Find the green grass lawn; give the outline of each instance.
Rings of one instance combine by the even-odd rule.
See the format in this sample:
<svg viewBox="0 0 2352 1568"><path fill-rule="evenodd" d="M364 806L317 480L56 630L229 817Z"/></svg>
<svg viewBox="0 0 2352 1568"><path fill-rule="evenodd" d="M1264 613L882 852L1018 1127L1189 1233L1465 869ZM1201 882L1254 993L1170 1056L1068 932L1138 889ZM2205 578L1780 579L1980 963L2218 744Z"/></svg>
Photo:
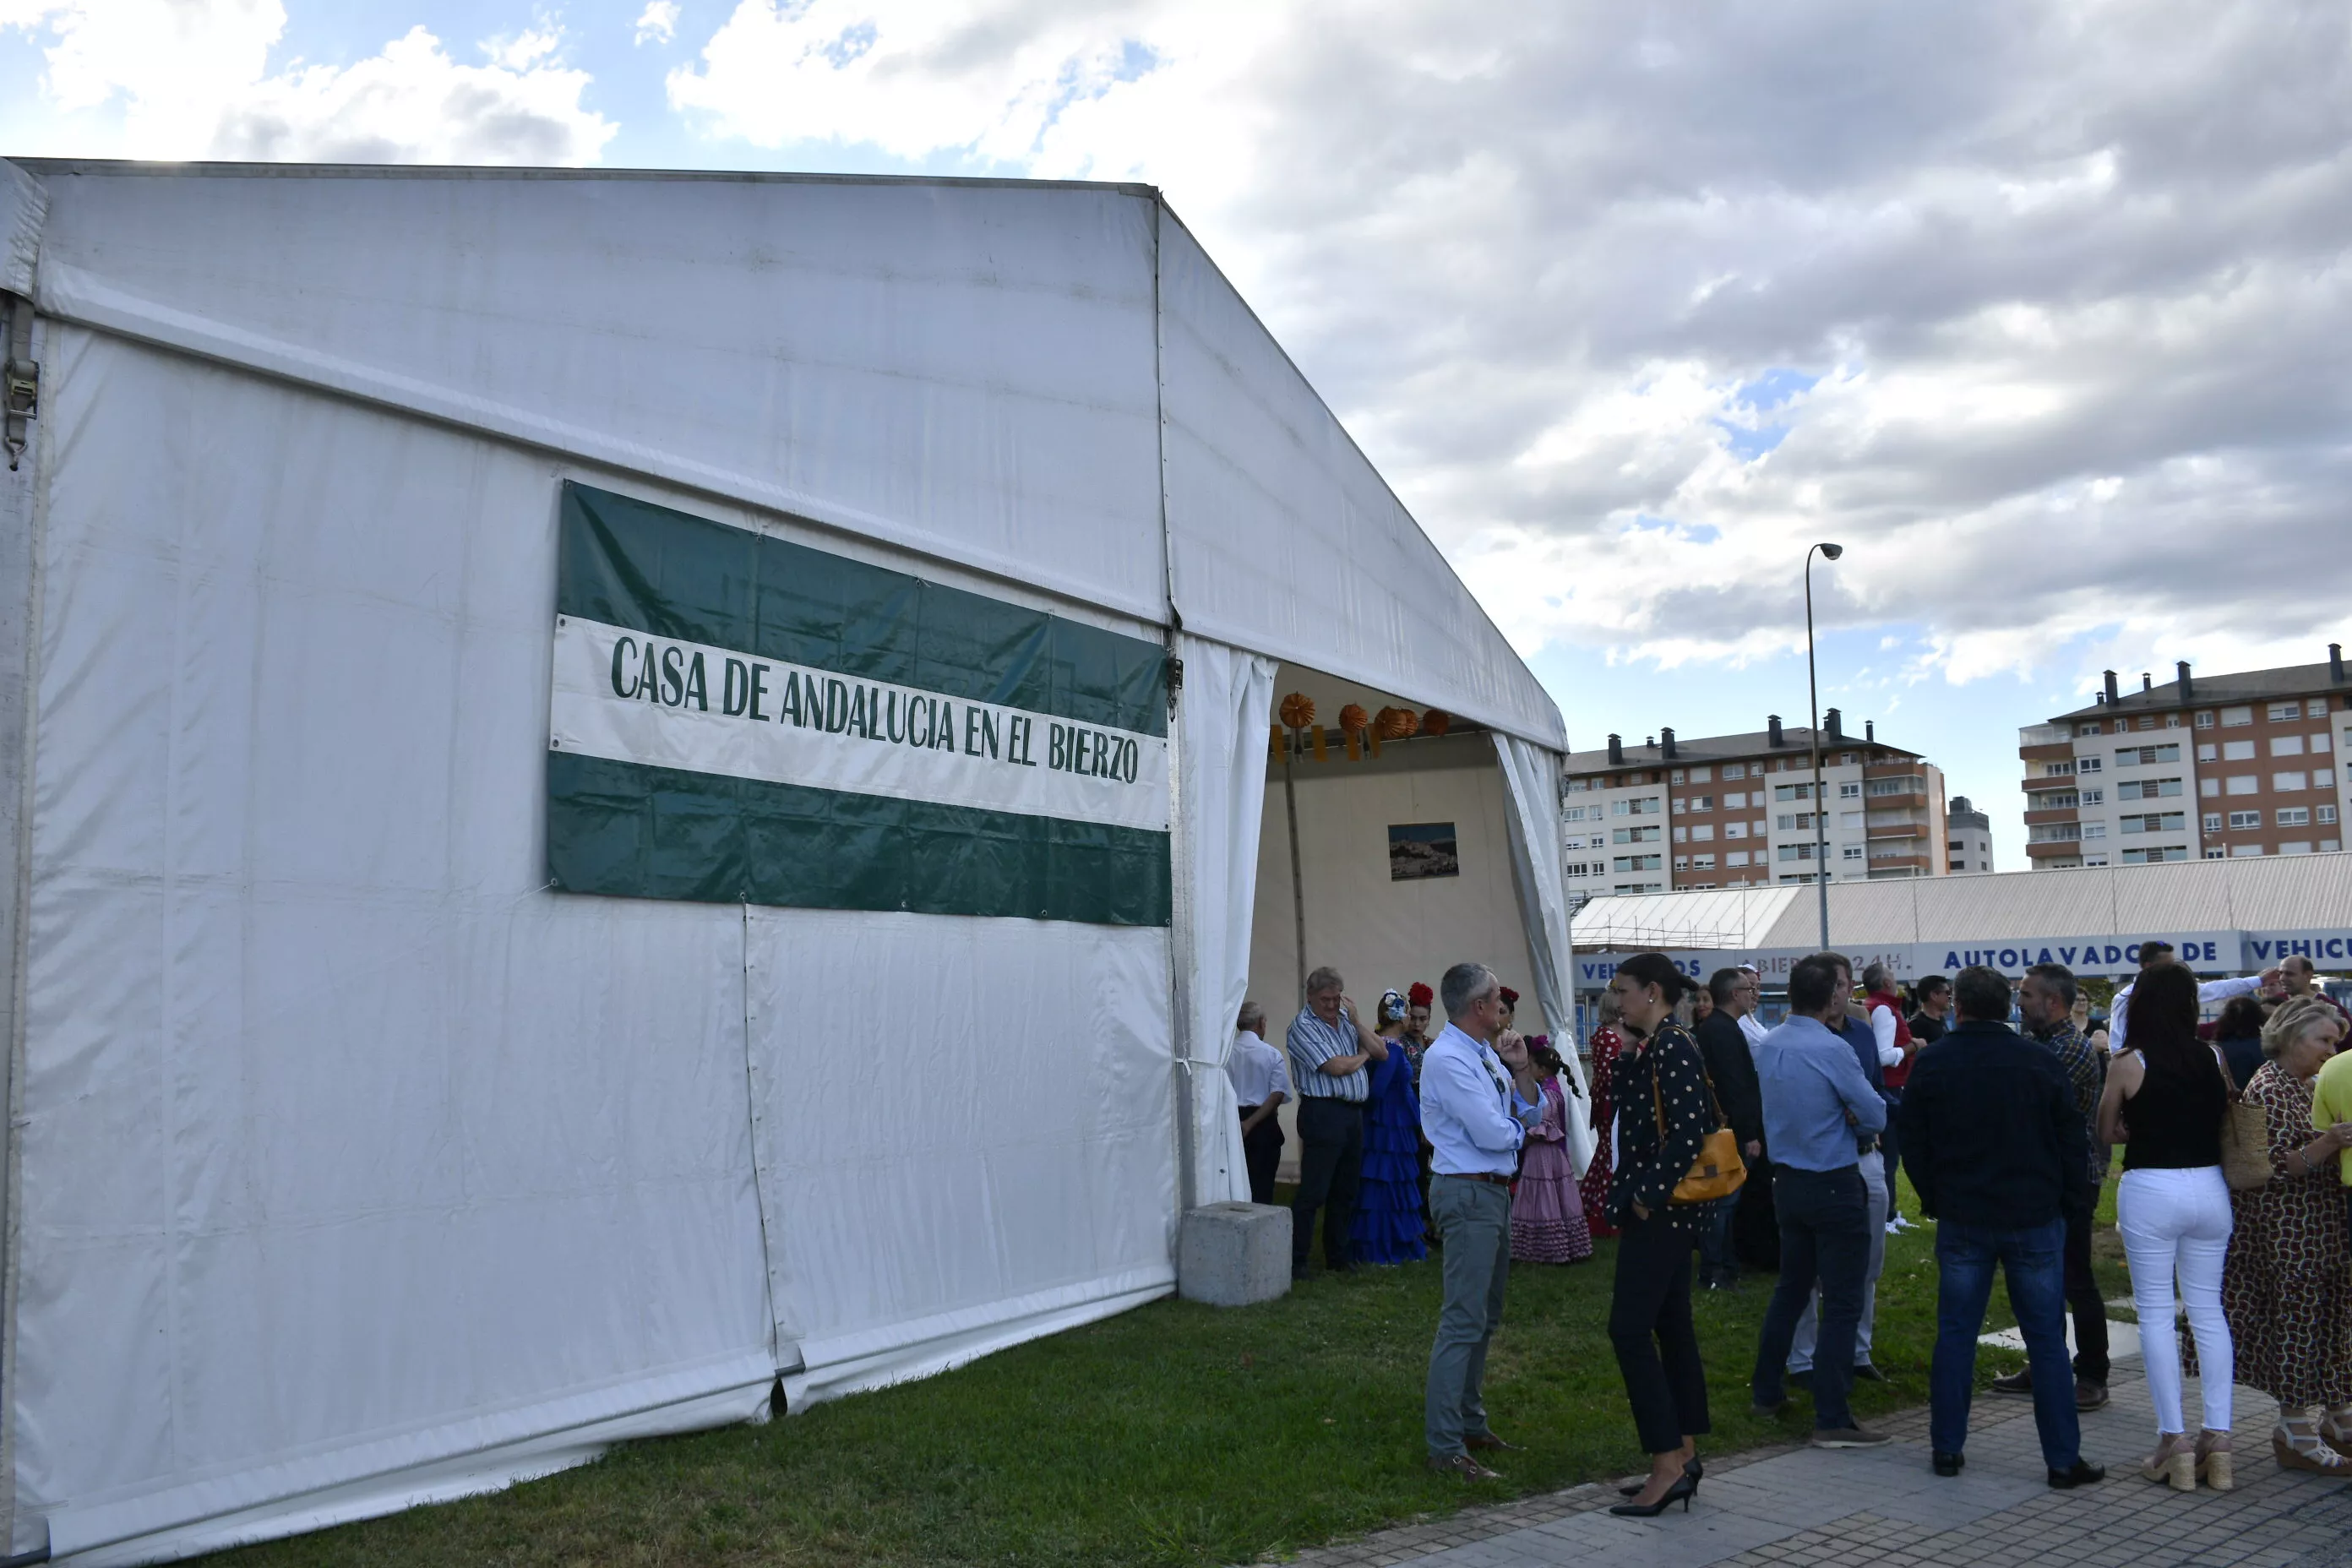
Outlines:
<svg viewBox="0 0 2352 1568"><path fill-rule="evenodd" d="M1632 1472L1643 1464L1605 1331L1612 1243L1587 1265L1517 1268L1488 1373L1487 1400L1496 1428L1528 1451L1506 1456L1505 1480L1465 1489L1422 1468L1421 1387L1441 1291L1434 1262L1311 1281L1265 1307L1224 1311L1171 1300L998 1354L948 1375L839 1401L773 1423L626 1445L594 1465L480 1498L247 1550L228 1558L248 1568L299 1563L693 1564L1191 1564L1236 1563L1427 1514ZM1802 1396L1777 1421L1749 1414L1747 1379L1770 1279L1752 1279L1739 1292L1701 1294L1696 1313L1710 1380L1714 1453L1801 1437L1811 1425ZM1932 1227L1890 1239L1874 1352L1891 1383L1858 1386L1854 1404L1862 1417L1925 1400L1935 1311ZM1979 1378L2022 1364L2021 1356L1986 1352ZM1998 1290L1988 1329L2012 1322Z"/></svg>

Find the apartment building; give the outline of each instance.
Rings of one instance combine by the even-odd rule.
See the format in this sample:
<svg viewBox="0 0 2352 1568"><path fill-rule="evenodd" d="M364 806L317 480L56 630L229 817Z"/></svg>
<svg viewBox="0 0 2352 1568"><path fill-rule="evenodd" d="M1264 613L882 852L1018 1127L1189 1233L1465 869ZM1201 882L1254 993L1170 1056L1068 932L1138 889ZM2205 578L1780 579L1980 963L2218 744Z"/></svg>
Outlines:
<svg viewBox="0 0 2352 1568"><path fill-rule="evenodd" d="M2196 676L2184 660L2174 681L2158 686L2144 674L2140 691L2122 693L2112 670L2090 706L2020 731L2029 858L2035 869L2337 851L2343 847L2341 825L2352 794L2336 754L2352 742L2352 692L2339 644L2330 644L2327 662L2214 677Z"/></svg>
<svg viewBox="0 0 2352 1568"><path fill-rule="evenodd" d="M1994 868L1989 814L1974 809L1969 796L1953 796L1946 816L1948 869L1952 874L1990 872Z"/></svg>
<svg viewBox="0 0 2352 1568"><path fill-rule="evenodd" d="M1945 794L1942 772L1916 752L1876 741L1873 723L1859 737L1844 733L1838 709L1823 715L1822 800L1813 799L1811 731L1769 716L1765 731L1684 741L1668 728L1634 747L1612 734L1604 750L1570 753L1565 763L1562 803L1567 887L1572 903L1597 895L1815 881L1816 810L1826 805L1828 871L1833 880L1941 875L1947 868Z"/></svg>

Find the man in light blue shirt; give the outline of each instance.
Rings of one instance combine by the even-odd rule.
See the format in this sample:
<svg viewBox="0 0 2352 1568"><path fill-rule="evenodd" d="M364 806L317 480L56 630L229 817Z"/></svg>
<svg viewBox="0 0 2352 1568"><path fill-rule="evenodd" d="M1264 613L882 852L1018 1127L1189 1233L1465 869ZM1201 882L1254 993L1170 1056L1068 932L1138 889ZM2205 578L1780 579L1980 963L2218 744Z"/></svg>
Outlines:
<svg viewBox="0 0 2352 1568"><path fill-rule="evenodd" d="M1856 1426L1849 1406L1854 1346L1874 1225L1857 1144L1885 1129L1887 1106L1863 1071L1851 1043L1830 1026L1843 1020L1845 999L1833 962L1818 957L1797 963L1789 979L1790 1016L1756 1053L1767 1141L1774 1163L1774 1203L1782 1237L1782 1268L1765 1317L1751 1387L1757 1408L1769 1414L1784 1405L1784 1371L1800 1316L1811 1300L1817 1277L1822 1296L1817 1348L1811 1371L1816 1447L1853 1447L1883 1445L1887 1438Z"/></svg>
<svg viewBox="0 0 2352 1568"><path fill-rule="evenodd" d="M1439 993L1450 1022L1422 1058L1422 1130L1433 1147L1430 1212L1444 1244L1444 1301L1430 1361L1425 1394L1425 1430L1430 1468L1471 1480L1496 1475L1471 1454L1514 1447L1490 1432L1483 1405L1483 1374L1489 1343L1502 1316L1509 1256L1510 1187L1521 1143L1539 1115L1539 1098L1530 1073L1517 1082L1493 1047L1504 1012L1499 979L1484 965L1462 963L1445 972Z"/></svg>

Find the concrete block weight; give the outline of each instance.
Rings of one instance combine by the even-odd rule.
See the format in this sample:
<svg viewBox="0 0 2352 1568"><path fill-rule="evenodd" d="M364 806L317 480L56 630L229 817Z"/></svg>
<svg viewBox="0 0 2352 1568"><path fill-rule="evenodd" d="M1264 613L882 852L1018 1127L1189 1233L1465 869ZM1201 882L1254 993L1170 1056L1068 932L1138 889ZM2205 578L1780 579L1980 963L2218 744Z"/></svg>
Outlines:
<svg viewBox="0 0 2352 1568"><path fill-rule="evenodd" d="M1291 1215L1288 1208L1242 1202L1224 1202L1200 1206L1184 1213L1179 1231L1178 1292L1184 1299L1218 1306L1243 1306L1280 1298L1290 1289Z"/></svg>

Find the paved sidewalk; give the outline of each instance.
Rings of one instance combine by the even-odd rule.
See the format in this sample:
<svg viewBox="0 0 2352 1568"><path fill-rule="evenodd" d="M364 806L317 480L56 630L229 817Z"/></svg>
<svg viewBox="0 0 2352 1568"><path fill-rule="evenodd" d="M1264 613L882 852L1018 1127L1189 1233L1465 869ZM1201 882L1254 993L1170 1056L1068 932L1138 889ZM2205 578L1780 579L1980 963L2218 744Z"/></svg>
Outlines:
<svg viewBox="0 0 2352 1568"><path fill-rule="evenodd" d="M2084 1456L2110 1467L2105 1483L2068 1492L2047 1488L2028 1402L1981 1394L1976 1402L1963 1476L1950 1480L1931 1474L1924 1407L1878 1422L1897 1439L1885 1449L1834 1452L1785 1447L1711 1463L1691 1510L1638 1521L1607 1514L1614 1489L1591 1486L1404 1528L1299 1555L1307 1568L1534 1568L1603 1563L1612 1568L1923 1568L1931 1564L2035 1564L2037 1568L2169 1568L2183 1565L2304 1568L2352 1564L2352 1484L2279 1470L2267 1447L2276 1406L2266 1396L2241 1388L2236 1406L2238 1488L2228 1493L2178 1494L2141 1479L2135 1461L2153 1441L2153 1413L2137 1364L2116 1367L2108 1408L2084 1417Z"/></svg>

